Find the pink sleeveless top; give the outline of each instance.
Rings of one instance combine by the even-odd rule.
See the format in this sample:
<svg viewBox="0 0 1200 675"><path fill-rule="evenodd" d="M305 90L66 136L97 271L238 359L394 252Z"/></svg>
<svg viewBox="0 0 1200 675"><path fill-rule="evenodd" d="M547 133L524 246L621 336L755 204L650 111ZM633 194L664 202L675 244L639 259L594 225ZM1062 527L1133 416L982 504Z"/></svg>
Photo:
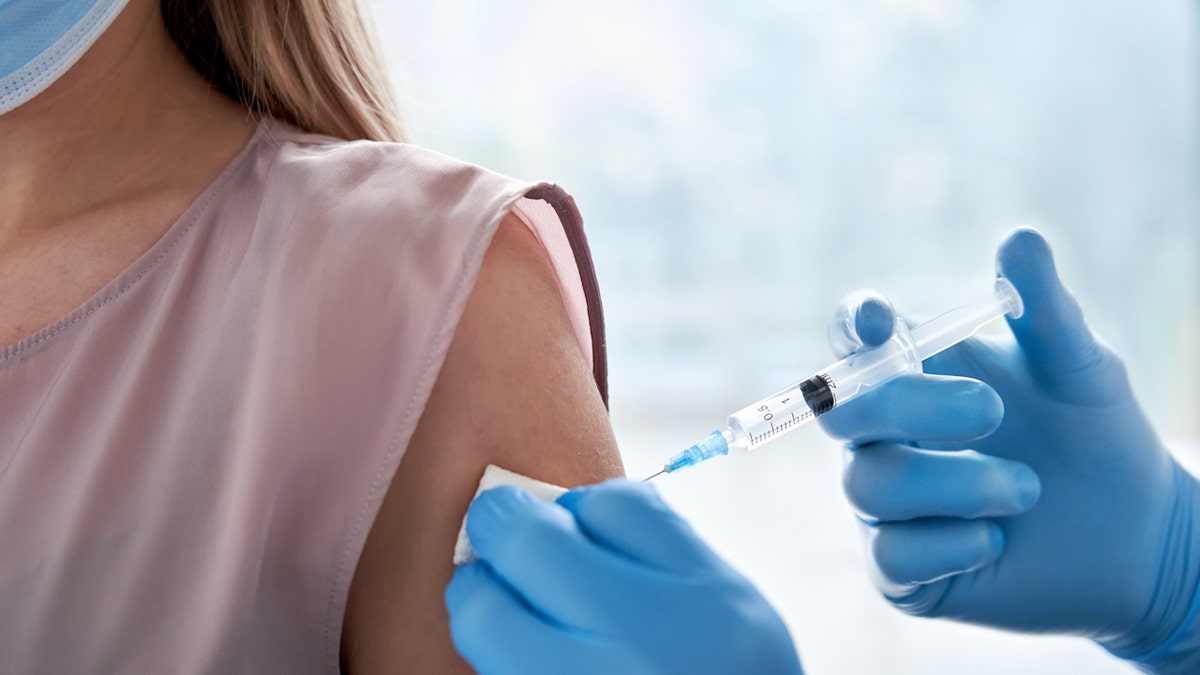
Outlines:
<svg viewBox="0 0 1200 675"><path fill-rule="evenodd" d="M572 198L552 184L520 182L412 145L332 139L266 119L243 149L151 249L72 314L0 351L0 671L25 673L336 673L342 622L348 590L368 530L430 393L491 236L505 214L513 210L532 228L552 259L576 335L592 362L603 395L605 374L603 332L594 274Z"/></svg>

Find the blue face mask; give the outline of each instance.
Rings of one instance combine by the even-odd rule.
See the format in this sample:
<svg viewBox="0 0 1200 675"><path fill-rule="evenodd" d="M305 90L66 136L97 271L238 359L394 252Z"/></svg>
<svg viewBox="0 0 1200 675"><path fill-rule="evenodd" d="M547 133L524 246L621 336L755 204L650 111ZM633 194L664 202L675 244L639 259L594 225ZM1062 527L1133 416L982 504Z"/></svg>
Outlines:
<svg viewBox="0 0 1200 675"><path fill-rule="evenodd" d="M87 50L108 27L125 6L129 0L0 0L0 114L4 114L32 99L65 73Z"/></svg>

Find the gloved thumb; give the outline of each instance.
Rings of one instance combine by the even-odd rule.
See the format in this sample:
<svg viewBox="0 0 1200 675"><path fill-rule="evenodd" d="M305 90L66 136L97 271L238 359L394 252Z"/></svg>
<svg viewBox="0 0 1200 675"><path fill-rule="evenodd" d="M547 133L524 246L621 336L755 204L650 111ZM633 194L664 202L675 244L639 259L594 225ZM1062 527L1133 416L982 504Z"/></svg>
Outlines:
<svg viewBox="0 0 1200 675"><path fill-rule="evenodd" d="M1024 302L1024 312L1019 319L1009 319L1011 328L1026 357L1028 365L1035 373L1052 381L1058 381L1070 375L1076 375L1101 361L1102 349L1087 325L1077 301L1063 285L1058 277L1050 247L1042 235L1034 229L1020 228L1009 233L998 249L997 270L1012 283Z"/></svg>

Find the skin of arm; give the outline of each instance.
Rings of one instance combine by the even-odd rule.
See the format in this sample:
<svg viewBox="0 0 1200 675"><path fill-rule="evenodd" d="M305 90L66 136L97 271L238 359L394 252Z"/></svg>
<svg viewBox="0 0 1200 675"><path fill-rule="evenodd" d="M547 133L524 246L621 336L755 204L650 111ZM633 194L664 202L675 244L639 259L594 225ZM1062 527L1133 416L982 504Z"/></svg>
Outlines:
<svg viewBox="0 0 1200 675"><path fill-rule="evenodd" d="M369 534L350 589L342 636L342 670L353 675L400 672L473 673L452 645L443 594L454 570L451 557L459 528L485 466L490 463L567 488L624 475L608 416L591 373L591 366L574 335L548 257L527 227L511 213L505 218L492 241L429 400Z"/></svg>

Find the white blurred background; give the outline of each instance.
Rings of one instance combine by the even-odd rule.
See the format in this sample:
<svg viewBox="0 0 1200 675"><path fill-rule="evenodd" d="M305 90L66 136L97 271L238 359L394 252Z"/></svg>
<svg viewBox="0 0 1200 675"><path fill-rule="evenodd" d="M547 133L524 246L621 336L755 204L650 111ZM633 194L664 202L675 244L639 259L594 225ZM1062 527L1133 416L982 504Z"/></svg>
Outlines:
<svg viewBox="0 0 1200 675"><path fill-rule="evenodd" d="M1014 225L1036 225L1052 240L1063 277L1082 302L1093 327L1125 357L1144 405L1163 435L1195 468L1200 425L1200 224L1200 44L1195 4L1187 0L1011 0L760 0L738 3L703 0L614 0L595 4L540 0L371 0L373 12L417 142L511 175L559 182L575 196L586 221L607 312L613 420L630 476L641 477L724 421L726 414L831 361L824 324L843 293L867 285L885 292L902 311L929 316L989 291L995 246ZM868 584L854 519L840 491L841 449L814 426L742 458L719 460L658 481L658 487L713 545L759 585L788 621L809 673L1130 673L1131 669L1081 639L1020 636L905 616L890 608Z"/></svg>

